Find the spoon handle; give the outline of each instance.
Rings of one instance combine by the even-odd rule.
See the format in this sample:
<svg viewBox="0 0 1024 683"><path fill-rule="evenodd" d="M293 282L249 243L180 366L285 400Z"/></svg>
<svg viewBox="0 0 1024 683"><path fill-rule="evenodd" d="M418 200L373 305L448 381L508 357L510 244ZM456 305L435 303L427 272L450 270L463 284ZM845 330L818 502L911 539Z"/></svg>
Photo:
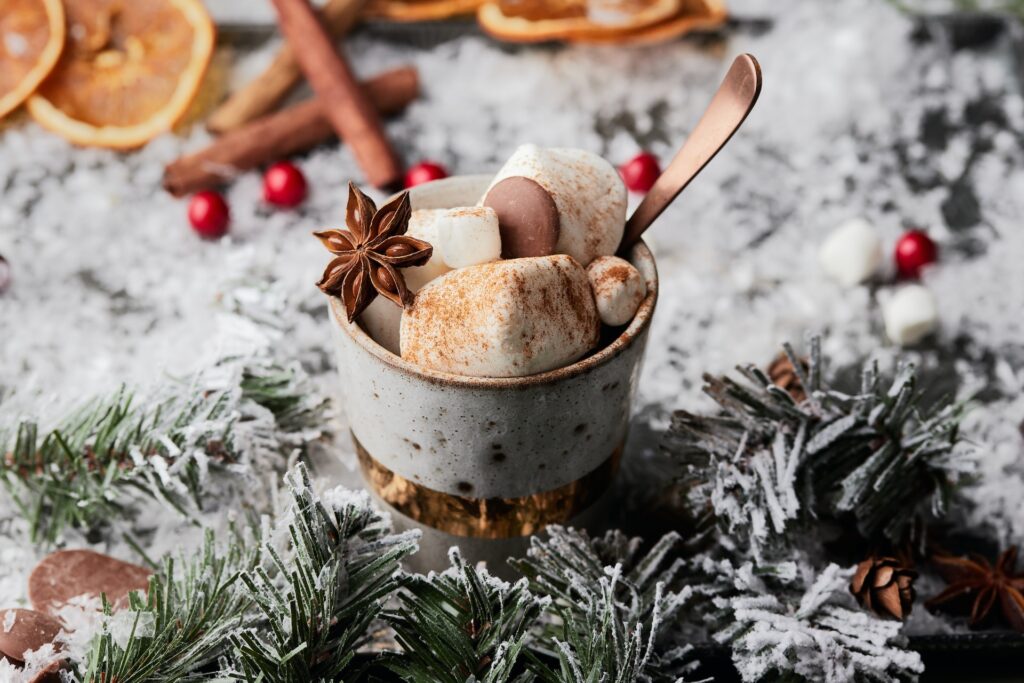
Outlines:
<svg viewBox="0 0 1024 683"><path fill-rule="evenodd" d="M752 55L744 54L736 58L703 115L682 147L628 220L619 250L623 255L638 241L644 232L729 140L746 118L756 102L761 90L762 82L760 66Z"/></svg>

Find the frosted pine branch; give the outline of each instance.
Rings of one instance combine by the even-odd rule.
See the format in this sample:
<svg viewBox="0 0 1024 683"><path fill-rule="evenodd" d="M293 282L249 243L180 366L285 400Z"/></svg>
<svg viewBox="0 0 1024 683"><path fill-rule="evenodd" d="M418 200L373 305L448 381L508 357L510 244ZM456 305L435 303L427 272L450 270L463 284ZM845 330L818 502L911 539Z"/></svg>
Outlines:
<svg viewBox="0 0 1024 683"><path fill-rule="evenodd" d="M692 507L697 515L711 515L736 545L749 545L754 558L763 559L769 547L785 541L795 528L814 519L851 520L859 535L873 543L899 543L909 540L918 522L943 516L957 487L973 469L973 460L959 438L960 406L947 406L927 415L921 411L914 367L905 365L888 384L873 363L864 368L860 390L850 395L830 386L824 381L819 340L812 339L808 372L803 371L791 348L785 347L808 396L799 403L754 366L739 367L742 382L726 377L705 376L705 392L719 404L720 414L704 417L681 411L675 415L665 446L685 468L684 481Z"/></svg>
<svg viewBox="0 0 1024 683"><path fill-rule="evenodd" d="M101 620L99 631L93 635L88 653L80 660L74 648L68 648L75 681L117 681L121 683L142 683L146 681L178 681L197 680L204 667L213 665L226 654L228 635L252 622L252 602L238 582L240 572L256 562L255 546L240 533L232 533L225 547L218 547L211 532L207 532L203 549L191 558L167 559L162 568L151 580L147 597L132 594L129 608L111 616L110 604L105 605L106 618Z"/></svg>
<svg viewBox="0 0 1024 683"><path fill-rule="evenodd" d="M644 555L639 554L640 540L615 531L593 540L584 532L552 525L546 529L547 539L532 538L527 558L511 561L529 579L535 592L550 596L549 619L541 637L532 645L538 652L558 658L558 672L539 666L538 675L547 682L568 683L682 680L681 675L691 668L687 657L690 647L678 644L673 628L690 594L689 589L678 586L684 563L678 556L682 539L676 534L667 534Z"/></svg>
<svg viewBox="0 0 1024 683"><path fill-rule="evenodd" d="M549 600L531 594L525 579L510 584L466 564L455 547L450 552L451 567L443 573L407 576L399 595L400 607L389 615L388 619L404 652L389 663L390 668L405 680L414 683L525 683L534 677L524 669L523 656L529 633Z"/></svg>
<svg viewBox="0 0 1024 683"><path fill-rule="evenodd" d="M704 558L692 564L698 576L703 575L705 584L695 586L695 593L707 599L705 610L715 625L714 639L731 646L734 664L745 682L790 678L827 683L842 683L853 680L885 681L914 680L924 670L920 655L905 648L900 622L881 619L859 609L847 590L853 568L842 569L833 563L816 574L805 565L797 572L798 562L789 562L779 566L757 568L750 562L737 565L728 560L716 561Z"/></svg>
<svg viewBox="0 0 1024 683"><path fill-rule="evenodd" d="M53 542L68 525L90 531L125 516L140 497L156 499L187 515L202 508L213 473L227 474L220 481L226 486L256 471L283 471L287 458L321 433L325 403L311 388L302 370L258 359L246 361L225 360L186 382L170 384L151 397L141 400L124 388L110 397L95 399L51 428L43 428L39 420L25 419L14 425L0 426L0 478L15 505L29 521L33 539Z"/></svg>
<svg viewBox="0 0 1024 683"><path fill-rule="evenodd" d="M344 680L350 675L357 649L368 642L372 623L380 617L384 603L398 587L399 561L416 550L417 532L392 535L389 522L372 508L368 496L335 489L319 497L313 492L305 467L300 465L285 478L292 503L273 529L272 538L287 538L282 549L269 542L264 547L265 561L240 575L248 594L264 618L255 627L230 635L235 657L245 679L281 683Z"/></svg>

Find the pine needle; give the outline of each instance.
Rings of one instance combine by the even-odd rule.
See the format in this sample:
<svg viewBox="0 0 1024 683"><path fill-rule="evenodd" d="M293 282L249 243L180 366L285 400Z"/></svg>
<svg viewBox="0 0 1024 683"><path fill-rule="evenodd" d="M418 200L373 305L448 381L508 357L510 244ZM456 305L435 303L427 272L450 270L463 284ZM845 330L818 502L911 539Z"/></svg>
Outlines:
<svg viewBox="0 0 1024 683"><path fill-rule="evenodd" d="M451 568L442 573L425 576L413 575L405 577L399 596L400 608L388 614L388 618L404 651L402 656L389 661L388 666L404 680L413 683L464 683L468 681L483 683L522 683L534 679L520 663L529 633L548 601L530 593L525 578L511 585L466 564L455 547L450 553Z"/></svg>
<svg viewBox="0 0 1024 683"><path fill-rule="evenodd" d="M753 365L740 368L745 384L726 377L706 376L705 392L719 404L720 413L709 417L676 412L665 446L687 472L683 480L694 512L699 516L711 509L722 530L740 545L749 545L756 560L761 560L771 546L786 544L788 535L816 520L851 521L853 529L869 543L898 545L923 539L913 536L924 522L944 512L952 495L971 471L974 463L959 440L958 426L963 406L950 405L924 415L913 366L903 366L887 385L873 363L864 368L860 392L849 395L828 385L823 376L819 340L812 338L809 368L805 373L790 346L785 348L808 396L799 404Z"/></svg>
<svg viewBox="0 0 1024 683"><path fill-rule="evenodd" d="M72 527L88 532L104 527L112 520L122 519L140 498L157 499L184 516L202 508L204 484L210 471L237 473L239 464L256 462L275 452L283 468L286 456L318 434L326 403L312 396L301 371L254 360L234 367L226 361L213 369L221 374L235 372L227 387L210 389L204 376L178 384L147 400L139 400L125 387L108 397L94 399L50 429L42 430L38 420L23 420L12 428L0 428L0 479L18 510L29 520L32 541L54 543L65 528Z"/></svg>

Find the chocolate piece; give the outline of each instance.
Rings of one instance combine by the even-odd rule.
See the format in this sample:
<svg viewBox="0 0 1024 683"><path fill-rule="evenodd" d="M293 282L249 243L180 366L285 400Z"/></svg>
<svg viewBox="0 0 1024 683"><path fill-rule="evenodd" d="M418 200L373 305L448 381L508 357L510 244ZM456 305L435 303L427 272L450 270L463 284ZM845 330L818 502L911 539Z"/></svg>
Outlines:
<svg viewBox="0 0 1024 683"><path fill-rule="evenodd" d="M63 659L57 659L51 663L43 670L37 673L28 683L62 683L62 679L60 673L63 663Z"/></svg>
<svg viewBox="0 0 1024 683"><path fill-rule="evenodd" d="M519 175L502 180L491 188L484 199L484 206L492 208L498 217L502 248L502 258L508 259L526 257L547 256L555 253L560 231L560 221L557 207L550 193L534 180Z"/></svg>
<svg viewBox="0 0 1024 683"><path fill-rule="evenodd" d="M27 609L8 609L0 612L0 654L15 664L23 664L28 651L35 650L53 641L62 629L60 622L47 614ZM6 628L10 619L10 629Z"/></svg>
<svg viewBox="0 0 1024 683"><path fill-rule="evenodd" d="M42 560L31 573L28 580L28 595L33 607L42 612L53 616L72 598L83 595L98 596L105 594L109 602L116 607L125 607L128 603L128 594L134 591L147 592L151 571L147 568L125 562L106 555L87 550L66 550L53 553Z"/></svg>

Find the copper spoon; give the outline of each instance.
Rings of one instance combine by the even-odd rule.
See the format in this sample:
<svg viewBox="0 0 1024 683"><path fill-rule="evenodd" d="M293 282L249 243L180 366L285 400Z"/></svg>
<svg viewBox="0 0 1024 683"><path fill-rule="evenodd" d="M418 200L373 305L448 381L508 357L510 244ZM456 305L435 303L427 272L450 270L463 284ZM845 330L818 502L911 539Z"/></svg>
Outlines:
<svg viewBox="0 0 1024 683"><path fill-rule="evenodd" d="M627 221L619 252L624 255L639 240L642 234L649 227L688 184L694 179L729 140L744 121L758 99L762 85L760 65L752 55L744 54L736 58L703 115L682 147Z"/></svg>

